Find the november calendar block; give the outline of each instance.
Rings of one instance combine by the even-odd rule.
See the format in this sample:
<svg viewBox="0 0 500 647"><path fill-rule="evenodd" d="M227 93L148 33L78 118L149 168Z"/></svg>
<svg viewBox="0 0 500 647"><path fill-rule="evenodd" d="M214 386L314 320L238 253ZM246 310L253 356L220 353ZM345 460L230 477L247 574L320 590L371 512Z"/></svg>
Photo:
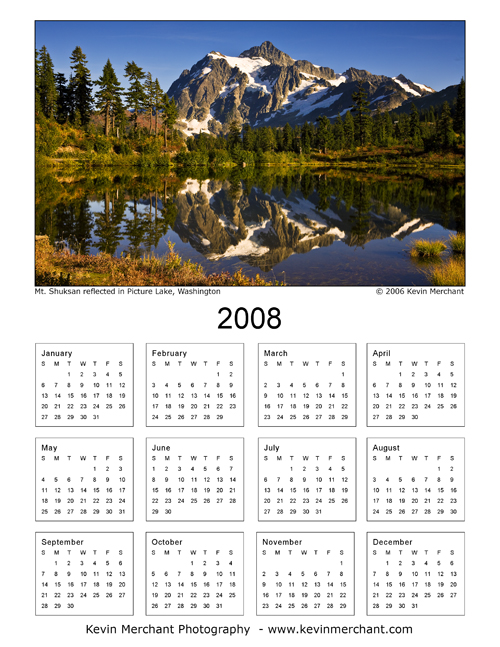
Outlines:
<svg viewBox="0 0 500 647"><path fill-rule="evenodd" d="M243 426L243 344L147 344L147 426L216 427Z"/></svg>
<svg viewBox="0 0 500 647"><path fill-rule="evenodd" d="M89 427L114 426L129 427L133 426L133 344L128 344L53 343L49 344L36 344L36 426L75 427Z"/></svg>
<svg viewBox="0 0 500 647"><path fill-rule="evenodd" d="M147 598L146 615L182 615L205 616L242 615L244 611L243 600L244 589L243 578L243 533L231 532L214 532L200 533L180 532L146 533L146 594Z"/></svg>
<svg viewBox="0 0 500 647"><path fill-rule="evenodd" d="M36 536L36 615L58 615L62 616L79 615L133 615L133 533L107 532L38 532Z"/></svg>
<svg viewBox="0 0 500 647"><path fill-rule="evenodd" d="M332 532L318 533L267 533L257 533L257 615L304 615L311 616L334 615L354 615L354 533L336 533Z"/></svg>
<svg viewBox="0 0 500 647"><path fill-rule="evenodd" d="M356 438L278 438L259 438L259 521L354 521L356 517Z"/></svg>
<svg viewBox="0 0 500 647"><path fill-rule="evenodd" d="M310 344L259 344L259 426L286 427L356 427L356 344Z"/></svg>
<svg viewBox="0 0 500 647"><path fill-rule="evenodd" d="M465 517L464 452L464 438L367 438L367 491L368 521L463 521Z"/></svg>
<svg viewBox="0 0 500 647"><path fill-rule="evenodd" d="M464 383L465 377L464 344L367 344L367 426L397 427L448 426L464 426Z"/></svg>
<svg viewBox="0 0 500 647"><path fill-rule="evenodd" d="M465 534L460 532L419 532L413 533L392 532L388 533L367 533L367 615L416 615L436 616L445 615L464 615L465 611Z"/></svg>

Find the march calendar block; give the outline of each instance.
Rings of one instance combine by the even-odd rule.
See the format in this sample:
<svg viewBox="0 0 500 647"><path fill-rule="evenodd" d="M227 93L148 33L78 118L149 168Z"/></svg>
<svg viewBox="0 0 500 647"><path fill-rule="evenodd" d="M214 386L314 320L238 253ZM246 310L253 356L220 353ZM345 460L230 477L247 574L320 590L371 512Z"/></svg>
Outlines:
<svg viewBox="0 0 500 647"><path fill-rule="evenodd" d="M243 426L243 344L147 344L147 426L214 427Z"/></svg>
<svg viewBox="0 0 500 647"><path fill-rule="evenodd" d="M311 616L334 615L354 615L354 533L297 533L293 532L273 533L257 533L257 615L306 615Z"/></svg>
<svg viewBox="0 0 500 647"><path fill-rule="evenodd" d="M179 532L146 532L146 567L147 571L146 586L146 615L182 615L205 616L242 615L244 611L243 556L243 533L235 532L213 532L201 533Z"/></svg>
<svg viewBox="0 0 500 647"><path fill-rule="evenodd" d="M465 534L460 532L418 532L414 533L398 532L367 534L367 615L413 615L418 616L465 615Z"/></svg>
<svg viewBox="0 0 500 647"><path fill-rule="evenodd" d="M367 489L368 521L463 521L465 517L464 454L464 438L367 438Z"/></svg>
<svg viewBox="0 0 500 647"><path fill-rule="evenodd" d="M259 438L259 521L356 521L356 438Z"/></svg>
<svg viewBox="0 0 500 647"><path fill-rule="evenodd" d="M356 427L356 344L297 344L259 344L259 426L288 427Z"/></svg>
<svg viewBox="0 0 500 647"><path fill-rule="evenodd" d="M38 532L36 536L36 615L58 615L62 616L81 615L133 615L133 533L107 532Z"/></svg>
<svg viewBox="0 0 500 647"><path fill-rule="evenodd" d="M36 344L36 426L75 427L133 426L133 344L49 343L51 344Z"/></svg>
<svg viewBox="0 0 500 647"><path fill-rule="evenodd" d="M243 521L244 489L244 438L147 438L146 443L147 467L147 521Z"/></svg>
<svg viewBox="0 0 500 647"><path fill-rule="evenodd" d="M464 426L464 385L465 375L464 354L465 344L402 344L367 344L367 425L374 427Z"/></svg>

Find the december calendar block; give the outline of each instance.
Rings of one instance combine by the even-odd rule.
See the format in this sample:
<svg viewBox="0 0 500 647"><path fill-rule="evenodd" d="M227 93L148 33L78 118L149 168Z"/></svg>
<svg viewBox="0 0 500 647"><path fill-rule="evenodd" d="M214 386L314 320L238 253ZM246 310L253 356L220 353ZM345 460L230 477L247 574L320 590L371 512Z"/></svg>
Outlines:
<svg viewBox="0 0 500 647"><path fill-rule="evenodd" d="M398 615L424 615L428 616L451 615L464 615L465 611L465 534L460 532L418 532L414 533L393 532L389 533L367 533L367 616Z"/></svg>
<svg viewBox="0 0 500 647"><path fill-rule="evenodd" d="M214 427L243 426L243 344L147 344L147 426Z"/></svg>
<svg viewBox="0 0 500 647"><path fill-rule="evenodd" d="M259 426L288 427L356 427L356 344L310 344L259 344Z"/></svg>
<svg viewBox="0 0 500 647"><path fill-rule="evenodd" d="M50 344L36 344L36 426L75 427L91 427L112 426L133 427L133 344L120 344L52 343Z"/></svg>

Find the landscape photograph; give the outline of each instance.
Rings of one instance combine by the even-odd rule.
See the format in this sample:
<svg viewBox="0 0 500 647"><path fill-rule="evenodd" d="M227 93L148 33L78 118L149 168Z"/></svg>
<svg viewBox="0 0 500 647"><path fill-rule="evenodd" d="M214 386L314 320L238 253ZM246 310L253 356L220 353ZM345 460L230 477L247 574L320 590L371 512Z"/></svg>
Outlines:
<svg viewBox="0 0 500 647"><path fill-rule="evenodd" d="M35 286L465 286L465 21L36 21L34 61L35 199Z"/></svg>

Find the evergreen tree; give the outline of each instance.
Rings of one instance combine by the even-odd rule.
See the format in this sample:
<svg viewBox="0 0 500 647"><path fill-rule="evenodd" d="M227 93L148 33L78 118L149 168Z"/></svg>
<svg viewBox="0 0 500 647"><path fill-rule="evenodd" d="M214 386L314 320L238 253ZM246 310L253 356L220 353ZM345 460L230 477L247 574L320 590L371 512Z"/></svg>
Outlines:
<svg viewBox="0 0 500 647"><path fill-rule="evenodd" d="M360 144L362 146L368 142L369 136L370 119L369 114L369 104L366 91L363 87L361 80L358 84L357 91L352 93L353 106L354 110L356 139Z"/></svg>
<svg viewBox="0 0 500 647"><path fill-rule="evenodd" d="M122 91L121 86L117 78L109 58L103 68L102 76L94 83L100 88L96 93L96 107L105 117L105 127L104 125L105 136L108 137L110 129L112 115L119 111L121 100L120 96Z"/></svg>
<svg viewBox="0 0 500 647"><path fill-rule="evenodd" d="M169 99L168 95L166 92L163 96L163 99L160 106L162 111L163 116L162 121L164 129L164 143L166 149L167 147L167 138L168 130L172 129L178 117L178 109L175 102L174 98Z"/></svg>
<svg viewBox="0 0 500 647"><path fill-rule="evenodd" d="M320 149L323 149L324 153L327 154L327 149L331 147L332 143L332 132L330 120L325 116L323 115L318 118L318 126L316 136L317 141Z"/></svg>
<svg viewBox="0 0 500 647"><path fill-rule="evenodd" d="M410 130L410 134L412 141L415 146L420 146L422 142L421 134L420 121L420 115L415 103L412 103L410 114L410 121L409 126Z"/></svg>
<svg viewBox="0 0 500 647"><path fill-rule="evenodd" d="M293 132L292 128L287 121L283 129L283 150L286 152L291 152L293 149Z"/></svg>
<svg viewBox="0 0 500 647"><path fill-rule="evenodd" d="M354 120L351 111L348 111L345 116L344 121L344 128L345 144L347 148L352 148L354 145L354 133L355 129Z"/></svg>
<svg viewBox="0 0 500 647"><path fill-rule="evenodd" d="M57 101L57 93L55 81L53 64L50 55L45 46L42 46L39 55L39 68L38 89L42 111L45 117L50 119L54 117Z"/></svg>
<svg viewBox="0 0 500 647"><path fill-rule="evenodd" d="M255 134L248 123L243 124L242 132L243 146L244 150L249 151L254 151L255 147Z"/></svg>
<svg viewBox="0 0 500 647"><path fill-rule="evenodd" d="M453 123L453 128L456 133L461 134L465 134L465 82L463 76L458 87L456 104L455 109L455 113Z"/></svg>
<svg viewBox="0 0 500 647"><path fill-rule="evenodd" d="M137 122L139 112L143 109L145 102L145 92L141 82L144 77L144 71L133 61L131 62L127 62L125 69L125 77L129 79L129 88L125 95L127 101L126 105L132 112L131 118L134 123L134 132L137 133Z"/></svg>
<svg viewBox="0 0 500 647"><path fill-rule="evenodd" d="M229 151L233 151L241 146L241 129L239 124L236 120L232 120L229 125L229 131L227 139L227 143Z"/></svg>
<svg viewBox="0 0 500 647"><path fill-rule="evenodd" d="M452 147L455 141L455 135L453 129L450 106L446 100L442 106L442 110L437 125L437 139L438 145L445 149Z"/></svg>
<svg viewBox="0 0 500 647"><path fill-rule="evenodd" d="M56 109L57 121L60 123L64 123L69 119L71 111L71 105L70 94L67 82L63 73L56 73L55 79L57 94L57 102Z"/></svg>
<svg viewBox="0 0 500 647"><path fill-rule="evenodd" d="M145 96L144 105L145 111L149 118L149 132L151 135L152 127L153 115L156 101L155 96L155 84L152 78L151 72L149 72L145 75L144 88L144 92Z"/></svg>
<svg viewBox="0 0 500 647"><path fill-rule="evenodd" d="M337 150L343 150L345 146L345 139L344 126L340 112L337 116L334 126L335 146Z"/></svg>
<svg viewBox="0 0 500 647"><path fill-rule="evenodd" d="M38 50L35 50L35 114L37 119L42 113L42 108L40 95L41 75L41 69L40 56Z"/></svg>
<svg viewBox="0 0 500 647"><path fill-rule="evenodd" d="M70 57L71 65L73 72L70 82L70 90L72 95L73 121L78 119L84 127L89 123L92 112L93 103L92 90L92 82L90 72L87 66L87 59L78 45L73 51Z"/></svg>
<svg viewBox="0 0 500 647"><path fill-rule="evenodd" d="M154 85L154 104L155 126L155 136L157 135L158 127L158 117L162 102L164 93L159 83L158 78L156 78Z"/></svg>

